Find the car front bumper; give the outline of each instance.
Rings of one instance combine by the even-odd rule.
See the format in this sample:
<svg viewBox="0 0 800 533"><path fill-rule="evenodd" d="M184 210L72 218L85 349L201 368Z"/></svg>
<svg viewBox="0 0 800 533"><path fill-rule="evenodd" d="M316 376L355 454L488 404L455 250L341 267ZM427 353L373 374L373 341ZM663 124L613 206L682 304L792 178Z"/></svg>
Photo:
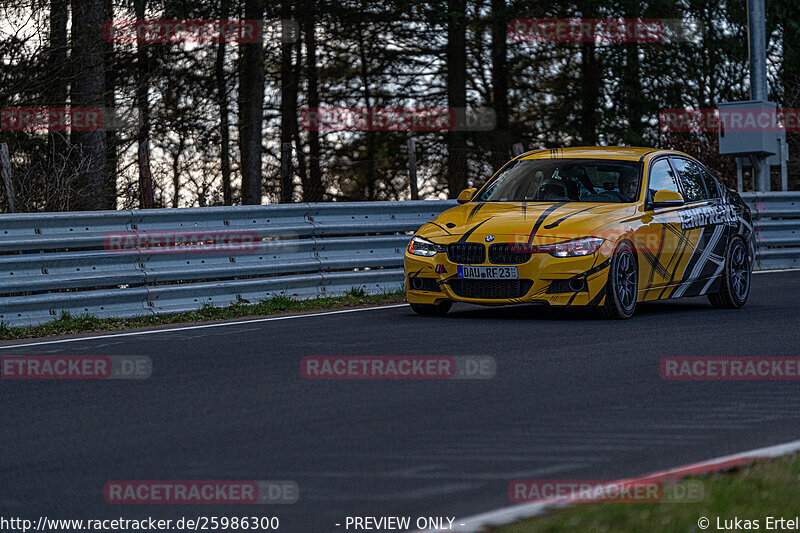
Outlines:
<svg viewBox="0 0 800 533"><path fill-rule="evenodd" d="M486 305L503 305L525 303L545 303L556 306L574 305L578 306L599 305L603 303L610 261L610 257L600 252L586 256L559 258L543 253L533 254L527 262L516 265L500 265L484 262L480 266L517 266L520 279L515 283L511 280L460 280L457 276L458 264L450 261L446 253L439 253L431 257L415 256L406 251L404 261L406 295L409 303L434 304L446 300Z"/></svg>

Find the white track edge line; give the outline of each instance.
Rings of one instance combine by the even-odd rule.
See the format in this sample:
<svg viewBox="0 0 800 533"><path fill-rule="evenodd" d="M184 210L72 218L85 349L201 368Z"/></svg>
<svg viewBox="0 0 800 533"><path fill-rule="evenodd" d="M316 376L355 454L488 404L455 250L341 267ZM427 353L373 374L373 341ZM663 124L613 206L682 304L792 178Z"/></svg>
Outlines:
<svg viewBox="0 0 800 533"><path fill-rule="evenodd" d="M455 520L453 530L463 533L478 533L484 531L490 526L495 527L509 524L517 521L542 515L553 509L566 507L575 502L567 501L543 501L514 505L501 508L460 519ZM621 480L617 481L633 482L642 481L702 467L724 466L725 463L738 459L749 458L757 459L778 457L800 451L800 439L791 442L750 450L652 473L636 478ZM421 533L433 533L432 529Z"/></svg>
<svg viewBox="0 0 800 533"><path fill-rule="evenodd" d="M394 304L388 305L331 311L273 317L269 317L229 322L220 322L173 328L155 329L118 333L113 333L84 337L74 337L70 338L0 346L0 350L22 347L95 340L119 337L133 336L191 330L238 325L244 325L254 323L331 315L373 310L379 310L406 306L408 304Z"/></svg>

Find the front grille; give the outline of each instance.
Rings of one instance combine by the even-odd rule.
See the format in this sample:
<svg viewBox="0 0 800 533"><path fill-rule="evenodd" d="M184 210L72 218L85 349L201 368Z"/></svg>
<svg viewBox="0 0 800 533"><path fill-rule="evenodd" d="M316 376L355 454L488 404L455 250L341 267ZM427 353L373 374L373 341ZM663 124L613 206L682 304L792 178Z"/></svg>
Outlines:
<svg viewBox="0 0 800 533"><path fill-rule="evenodd" d="M523 297L531 288L533 281L524 279L512 280L494 280L472 279L451 279L449 284L454 293L458 296L466 298L489 299L510 299Z"/></svg>
<svg viewBox="0 0 800 533"><path fill-rule="evenodd" d="M526 262L531 258L531 253L526 253L514 251L513 252L511 244L501 243L494 244L489 247L489 262L496 264L521 264Z"/></svg>
<svg viewBox="0 0 800 533"><path fill-rule="evenodd" d="M441 291L438 281L439 280L434 278L414 277L410 277L409 280L409 285L412 290L428 291L437 292Z"/></svg>
<svg viewBox="0 0 800 533"><path fill-rule="evenodd" d="M471 264L479 264L485 262L485 248L483 244L477 243L452 243L448 245L447 253L449 260L454 263Z"/></svg>

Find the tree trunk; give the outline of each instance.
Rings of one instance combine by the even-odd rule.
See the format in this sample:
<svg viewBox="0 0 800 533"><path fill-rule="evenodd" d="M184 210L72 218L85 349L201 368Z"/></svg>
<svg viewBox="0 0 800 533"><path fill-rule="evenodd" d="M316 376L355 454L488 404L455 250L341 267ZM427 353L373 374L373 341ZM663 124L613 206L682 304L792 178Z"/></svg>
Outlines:
<svg viewBox="0 0 800 533"><path fill-rule="evenodd" d="M366 169L364 173L364 200L370 201L374 199L376 178L375 161L377 149L376 142L376 133L370 126L366 132ZM366 53L363 31L358 31L358 46L360 62L361 66L360 70L361 84L363 87L363 95L365 106L369 109L374 108L374 103L371 88L369 66Z"/></svg>
<svg viewBox="0 0 800 533"><path fill-rule="evenodd" d="M179 205L181 185L180 176L180 170L179 161L185 145L185 138L180 135L177 151L173 154L172 161L172 172L173 190L172 207L176 209Z"/></svg>
<svg viewBox="0 0 800 533"><path fill-rule="evenodd" d="M593 146L597 144L597 110L599 105L600 87L601 82L597 66L596 47L594 42L581 42L581 102L579 132L581 143L586 146Z"/></svg>
<svg viewBox="0 0 800 533"><path fill-rule="evenodd" d="M496 114L496 123L494 151L500 153L508 152L513 143L509 126L508 82L507 63L507 50L508 20L505 0L491 0L492 12L492 47L491 51L492 67L491 75L492 79L494 109Z"/></svg>
<svg viewBox="0 0 800 533"><path fill-rule="evenodd" d="M226 40L221 39L217 48L215 62L215 71L217 87L217 102L220 114L220 151L221 173L224 205L233 206L233 200L230 171L229 138L229 119L227 85L225 75ZM221 0L220 19L226 19L229 15L228 0Z"/></svg>
<svg viewBox="0 0 800 533"><path fill-rule="evenodd" d="M466 109L466 0L448 0L448 38L446 48L446 64L447 68L446 87L449 107ZM448 131L447 136L447 173L448 193L450 198L456 198L465 185L466 181L466 141L463 131Z"/></svg>
<svg viewBox="0 0 800 533"><path fill-rule="evenodd" d="M644 126L642 122L645 100L642 95L641 74L639 55L639 44L635 42L624 43L625 49L625 65L621 81L624 96L627 107L626 113L628 128L624 135L626 142L632 145L641 145L643 141ZM628 3L626 17L631 18L639 18L641 11L641 6L638 2L632 1Z"/></svg>
<svg viewBox="0 0 800 533"><path fill-rule="evenodd" d="M117 195L117 185L116 181L118 168L118 148L119 142L117 132L119 125L119 118L117 112L115 94L117 68L114 48L114 44L110 39L105 42L104 58L105 64L104 97L104 116L115 122L106 131L106 166L109 178L106 184L106 194L109 199L111 209L116 209ZM105 20L113 20L113 0L104 0Z"/></svg>
<svg viewBox="0 0 800 533"><path fill-rule="evenodd" d="M642 122L644 100L641 93L641 77L639 61L639 48L638 43L633 42L631 43L626 43L626 65L624 83L626 90L628 129L627 141L632 145L638 145L642 143L644 130L644 126Z"/></svg>
<svg viewBox="0 0 800 533"><path fill-rule="evenodd" d="M67 38L68 8L68 0L51 0L50 17L50 32L48 54L48 63L49 77L47 84L45 97L47 106L64 109L67 105L67 81L70 75L66 72L68 47ZM67 150L66 131L50 131L48 138L48 157L51 163L50 168L53 162L58 160L65 155Z"/></svg>
<svg viewBox="0 0 800 533"><path fill-rule="evenodd" d="M283 31L281 46L281 103L280 107L281 119L281 146L292 142L293 134L297 127L296 120L296 108L298 88L296 74L293 67L292 56L293 43L288 38L287 32ZM293 198L293 173L288 170L292 168L291 161L282 161L281 186L281 203L291 203ZM291 8L293 3L289 0L283 0L281 4L281 21L289 21L292 16ZM281 154L282 159L288 156L289 152L282 149Z"/></svg>
<svg viewBox="0 0 800 533"><path fill-rule="evenodd" d="M91 108L98 113L103 111L105 82L103 26L105 19L103 0L72 0L72 55L78 75L74 76L71 101L73 108ZM72 143L79 147L76 157L83 157L85 171L77 185L77 196L75 205L78 210L94 210L109 209L113 207L113 198L108 197L108 183L110 176L106 166L106 138L104 129L98 123L98 127L85 131L73 131L71 135Z"/></svg>
<svg viewBox="0 0 800 533"><path fill-rule="evenodd" d="M308 107L316 111L320 105L318 85L318 75L316 49L315 22L314 17L316 6L315 0L309 0L309 5L305 12L303 33L305 37L308 86ZM308 190L304 190L304 200L308 202L322 202L324 193L321 176L320 155L320 141L319 132L311 128L308 132L309 154L309 173Z"/></svg>
<svg viewBox="0 0 800 533"><path fill-rule="evenodd" d="M298 165L297 169L301 179L302 189L304 191L308 189L308 175L305 154L301 144L298 121L298 104L297 99L298 95L298 91L293 91L294 100L291 107L292 111L291 124L296 154ZM299 32L295 45L294 79L295 79L298 86L301 75L302 67L302 45Z"/></svg>
<svg viewBox="0 0 800 533"><path fill-rule="evenodd" d="M600 105L600 86L602 82L600 68L597 62L597 48L593 39L581 43L581 98L580 121L578 128L578 133L584 146L595 146L597 142L597 110ZM593 19L596 15L593 2L587 2L587 6L583 12L583 18Z"/></svg>
<svg viewBox="0 0 800 533"><path fill-rule="evenodd" d="M139 127L136 138L138 150L139 184L140 209L153 209L154 198L150 160L149 140L150 130L149 97L148 93L149 89L150 66L149 64L147 44L137 40L136 95L136 104L139 115ZM147 0L135 0L134 5L137 22L145 19Z"/></svg>
<svg viewBox="0 0 800 533"><path fill-rule="evenodd" d="M800 103L800 22L786 15L783 21L783 40L782 44L783 56L782 67L780 73L784 96L784 105L794 107Z"/></svg>
<svg viewBox="0 0 800 533"><path fill-rule="evenodd" d="M245 18L259 21L259 36L255 43L240 43L239 84L239 141L241 157L242 191L242 204L260 204L262 197L262 139L264 80L263 29L264 0L245 0Z"/></svg>

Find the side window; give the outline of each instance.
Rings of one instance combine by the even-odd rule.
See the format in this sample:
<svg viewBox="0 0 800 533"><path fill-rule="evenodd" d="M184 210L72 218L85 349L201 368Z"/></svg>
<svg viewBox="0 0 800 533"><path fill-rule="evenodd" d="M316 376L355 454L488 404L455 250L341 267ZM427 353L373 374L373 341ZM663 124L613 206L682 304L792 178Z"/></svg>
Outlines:
<svg viewBox="0 0 800 533"><path fill-rule="evenodd" d="M721 198L720 193L719 186L715 178L707 171L701 167L701 170L706 189L708 192L708 198Z"/></svg>
<svg viewBox="0 0 800 533"><path fill-rule="evenodd" d="M681 158L670 158L675 167L682 185L686 202L700 201L708 198L704 183L704 178L702 169L696 164L689 160Z"/></svg>
<svg viewBox="0 0 800 533"><path fill-rule="evenodd" d="M649 174L649 183L648 188L649 198L653 200L656 191L664 189L674 191L680 193L673 171L666 159L660 159L651 166Z"/></svg>

